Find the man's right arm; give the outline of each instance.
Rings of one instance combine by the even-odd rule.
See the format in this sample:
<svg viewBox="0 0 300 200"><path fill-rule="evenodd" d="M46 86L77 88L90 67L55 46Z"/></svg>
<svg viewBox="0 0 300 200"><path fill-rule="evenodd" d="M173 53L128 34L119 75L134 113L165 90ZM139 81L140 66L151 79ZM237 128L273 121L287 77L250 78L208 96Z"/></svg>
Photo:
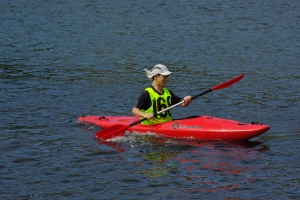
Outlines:
<svg viewBox="0 0 300 200"><path fill-rule="evenodd" d="M132 110L132 113L133 115L145 118L150 119L154 117L152 113L146 113L141 111L143 108L143 110L147 110L151 105L150 97L148 91L144 91L140 96L138 100L138 101L135 106Z"/></svg>

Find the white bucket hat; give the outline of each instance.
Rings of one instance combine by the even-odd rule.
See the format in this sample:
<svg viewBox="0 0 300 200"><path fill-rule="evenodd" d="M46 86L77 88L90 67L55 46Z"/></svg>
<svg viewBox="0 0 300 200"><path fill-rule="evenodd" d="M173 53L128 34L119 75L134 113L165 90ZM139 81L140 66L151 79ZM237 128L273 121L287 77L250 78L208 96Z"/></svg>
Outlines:
<svg viewBox="0 0 300 200"><path fill-rule="evenodd" d="M154 76L159 74L167 76L166 75L172 74L170 73L173 73L169 71L166 66L161 64L159 64L155 65L152 69L152 71L148 71L147 69L144 69L146 73L146 76L150 79Z"/></svg>

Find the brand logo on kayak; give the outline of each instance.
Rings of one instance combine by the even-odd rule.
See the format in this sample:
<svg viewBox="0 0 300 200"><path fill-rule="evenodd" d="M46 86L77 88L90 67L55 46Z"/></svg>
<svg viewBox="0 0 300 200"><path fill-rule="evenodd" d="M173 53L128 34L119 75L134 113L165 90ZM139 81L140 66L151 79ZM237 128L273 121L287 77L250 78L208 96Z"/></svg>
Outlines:
<svg viewBox="0 0 300 200"><path fill-rule="evenodd" d="M177 129L181 128L186 129L202 129L202 126L193 126L181 125L178 123L174 123L172 126L173 129Z"/></svg>

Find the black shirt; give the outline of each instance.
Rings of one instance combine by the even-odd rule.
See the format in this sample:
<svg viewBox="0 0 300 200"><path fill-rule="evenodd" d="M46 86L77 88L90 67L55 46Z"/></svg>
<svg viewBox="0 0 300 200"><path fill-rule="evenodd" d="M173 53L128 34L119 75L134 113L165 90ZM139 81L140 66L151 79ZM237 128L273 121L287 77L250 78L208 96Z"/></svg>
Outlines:
<svg viewBox="0 0 300 200"><path fill-rule="evenodd" d="M146 90L144 90L139 97L137 102L135 106L135 107L140 109L141 110L146 110L151 107L151 101L149 92ZM169 90L169 91L171 95L171 105L173 105L180 102L183 99L177 96ZM151 87L152 89L159 94L159 93L152 85Z"/></svg>

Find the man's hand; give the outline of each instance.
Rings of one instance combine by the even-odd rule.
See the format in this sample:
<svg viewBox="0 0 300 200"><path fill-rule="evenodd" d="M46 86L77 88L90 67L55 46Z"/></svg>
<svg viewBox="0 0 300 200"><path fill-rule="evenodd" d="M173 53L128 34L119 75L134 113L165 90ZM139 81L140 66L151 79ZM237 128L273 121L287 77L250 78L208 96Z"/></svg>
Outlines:
<svg viewBox="0 0 300 200"><path fill-rule="evenodd" d="M150 119L154 118L154 115L151 113L146 113L142 116L145 118Z"/></svg>
<svg viewBox="0 0 300 200"><path fill-rule="evenodd" d="M180 105L184 107L185 107L189 105L191 101L192 96L191 98L191 96L186 96L183 98L184 102L184 103Z"/></svg>

